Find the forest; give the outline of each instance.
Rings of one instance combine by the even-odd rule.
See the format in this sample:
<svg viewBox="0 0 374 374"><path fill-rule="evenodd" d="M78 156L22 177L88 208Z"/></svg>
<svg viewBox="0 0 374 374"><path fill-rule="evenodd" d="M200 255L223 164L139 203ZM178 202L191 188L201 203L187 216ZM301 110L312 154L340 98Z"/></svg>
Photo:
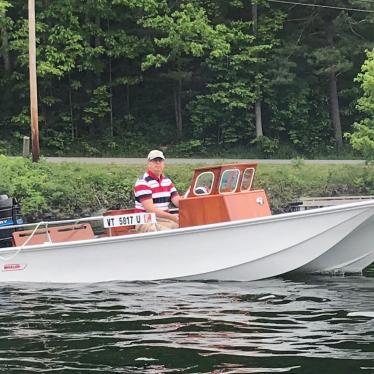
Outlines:
<svg viewBox="0 0 374 374"><path fill-rule="evenodd" d="M357 157L374 158L374 0L85 0L36 0L37 63L40 143L42 155L126 156L144 156L150 148L161 147L167 154L186 157L194 155L207 156L219 155L290 158L295 157ZM27 0L0 0L0 154L19 154L22 137L30 135L28 60L28 18Z"/></svg>

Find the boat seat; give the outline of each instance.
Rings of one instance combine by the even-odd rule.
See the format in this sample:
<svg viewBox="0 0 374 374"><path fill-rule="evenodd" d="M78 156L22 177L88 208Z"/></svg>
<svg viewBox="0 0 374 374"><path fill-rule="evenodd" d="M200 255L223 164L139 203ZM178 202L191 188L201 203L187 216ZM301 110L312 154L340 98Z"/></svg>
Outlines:
<svg viewBox="0 0 374 374"><path fill-rule="evenodd" d="M33 236L26 245L36 245L40 244L49 243L48 233L52 243L68 242L72 241L87 240L94 238L94 234L91 225L87 223L82 224L70 225L64 225L53 227L49 227L47 232L47 229L39 229L35 232ZM14 246L20 246L24 244L32 234L33 230L25 230L23 231L17 231L12 234L12 241Z"/></svg>

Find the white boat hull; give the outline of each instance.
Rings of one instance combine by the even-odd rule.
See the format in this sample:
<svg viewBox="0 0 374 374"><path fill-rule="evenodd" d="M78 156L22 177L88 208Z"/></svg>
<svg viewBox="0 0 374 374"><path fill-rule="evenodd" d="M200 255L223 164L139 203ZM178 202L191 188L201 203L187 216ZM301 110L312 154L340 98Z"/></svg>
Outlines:
<svg viewBox="0 0 374 374"><path fill-rule="evenodd" d="M38 245L21 248L8 248L0 250L0 282L53 282L62 283L99 282L115 280L132 281L144 281L166 279L201 280L231 280L246 281L267 278L293 271L314 272L319 271L350 270L359 271L374 259L374 200L368 202L348 204L340 206L239 221L187 228L163 232L130 235L119 237L103 238L74 242Z"/></svg>
<svg viewBox="0 0 374 374"><path fill-rule="evenodd" d="M374 262L374 217L372 216L355 229L342 240L321 256L303 266L296 271L304 273L311 273L315 272L322 273L326 272L329 273L358 273Z"/></svg>

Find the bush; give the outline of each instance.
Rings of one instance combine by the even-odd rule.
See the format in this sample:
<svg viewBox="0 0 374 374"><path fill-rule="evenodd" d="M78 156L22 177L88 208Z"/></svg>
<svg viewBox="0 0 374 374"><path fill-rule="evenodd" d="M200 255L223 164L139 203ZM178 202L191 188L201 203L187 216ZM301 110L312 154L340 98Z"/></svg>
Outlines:
<svg viewBox="0 0 374 374"><path fill-rule="evenodd" d="M21 205L23 215L29 220L71 218L100 214L102 210L134 207L133 186L137 177L144 172L145 165L132 166L124 165L88 165L68 163L54 164L43 161L35 164L29 160L21 158L8 158L0 155L0 193L17 198ZM274 212L281 212L291 202L296 200L301 196L330 196L346 194L355 195L374 194L374 166L368 165L308 165L300 161L290 165L275 165L263 164L259 165L255 182L255 188L265 188ZM183 194L187 189L191 181L195 165L168 165L166 173L174 181L179 192Z"/></svg>
<svg viewBox="0 0 374 374"><path fill-rule="evenodd" d="M256 145L258 149L258 153L263 155L264 157L268 158L274 156L277 152L279 148L279 140L277 139L272 139L268 137L264 136L260 136L251 141L251 144Z"/></svg>

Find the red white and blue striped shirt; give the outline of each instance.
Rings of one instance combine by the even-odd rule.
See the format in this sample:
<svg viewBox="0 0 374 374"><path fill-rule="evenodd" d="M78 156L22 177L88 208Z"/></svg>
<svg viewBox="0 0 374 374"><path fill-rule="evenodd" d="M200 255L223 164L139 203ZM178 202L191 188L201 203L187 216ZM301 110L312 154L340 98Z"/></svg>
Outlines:
<svg viewBox="0 0 374 374"><path fill-rule="evenodd" d="M134 187L135 201L135 210L138 212L144 212L145 210L142 201L152 198L155 206L160 209L164 211L168 211L169 205L171 201L171 198L178 195L178 193L172 181L167 177L162 175L159 177L155 176L149 169L146 173L137 180Z"/></svg>

